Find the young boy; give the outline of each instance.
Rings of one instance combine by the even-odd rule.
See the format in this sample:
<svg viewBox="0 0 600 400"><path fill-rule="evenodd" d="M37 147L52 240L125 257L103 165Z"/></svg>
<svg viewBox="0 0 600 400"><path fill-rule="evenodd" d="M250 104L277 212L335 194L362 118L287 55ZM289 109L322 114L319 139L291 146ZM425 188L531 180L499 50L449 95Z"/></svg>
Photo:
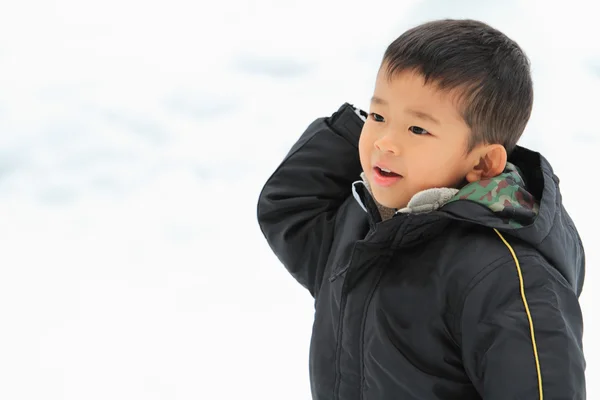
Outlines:
<svg viewBox="0 0 600 400"><path fill-rule="evenodd" d="M314 400L545 399L585 399L585 364L582 346L582 317L578 300L584 279L584 252L578 233L562 205L557 178L548 162L539 154L516 145L531 115L533 92L528 59L516 43L484 23L471 20L443 20L423 24L404 33L387 48L379 71L368 115L346 103L330 117L316 120L304 133L266 183L258 203L258 220L269 245L288 270L315 298L315 317L310 353L310 378Z"/></svg>

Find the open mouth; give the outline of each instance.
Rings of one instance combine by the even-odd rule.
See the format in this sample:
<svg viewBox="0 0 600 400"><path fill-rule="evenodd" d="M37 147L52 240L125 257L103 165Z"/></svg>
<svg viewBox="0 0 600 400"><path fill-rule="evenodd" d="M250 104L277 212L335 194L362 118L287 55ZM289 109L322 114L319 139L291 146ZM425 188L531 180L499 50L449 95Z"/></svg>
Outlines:
<svg viewBox="0 0 600 400"><path fill-rule="evenodd" d="M374 184L381 187L389 187L395 184L401 180L403 176L388 169L379 166L375 166L373 170L373 175L372 179Z"/></svg>
<svg viewBox="0 0 600 400"><path fill-rule="evenodd" d="M402 176L392 171L376 166L374 167L376 173L383 177L391 178L394 177L400 177Z"/></svg>

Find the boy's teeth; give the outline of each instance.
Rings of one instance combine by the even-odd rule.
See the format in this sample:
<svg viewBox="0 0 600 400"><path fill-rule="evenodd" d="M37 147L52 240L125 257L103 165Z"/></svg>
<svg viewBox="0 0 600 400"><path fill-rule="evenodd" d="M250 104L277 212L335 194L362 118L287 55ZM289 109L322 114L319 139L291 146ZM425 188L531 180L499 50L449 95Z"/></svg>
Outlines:
<svg viewBox="0 0 600 400"><path fill-rule="evenodd" d="M382 169L382 171L387 173L391 173L391 171L383 168L380 168L381 171Z"/></svg>

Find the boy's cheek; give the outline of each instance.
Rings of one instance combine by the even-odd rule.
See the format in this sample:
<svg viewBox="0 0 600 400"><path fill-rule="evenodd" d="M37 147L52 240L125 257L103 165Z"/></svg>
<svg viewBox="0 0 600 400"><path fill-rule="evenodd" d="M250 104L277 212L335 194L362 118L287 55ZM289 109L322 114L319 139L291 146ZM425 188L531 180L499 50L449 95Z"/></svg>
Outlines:
<svg viewBox="0 0 600 400"><path fill-rule="evenodd" d="M363 139L363 136L360 137L358 149L360 162L364 172L368 166L370 158L370 153L368 149L368 145L366 140Z"/></svg>

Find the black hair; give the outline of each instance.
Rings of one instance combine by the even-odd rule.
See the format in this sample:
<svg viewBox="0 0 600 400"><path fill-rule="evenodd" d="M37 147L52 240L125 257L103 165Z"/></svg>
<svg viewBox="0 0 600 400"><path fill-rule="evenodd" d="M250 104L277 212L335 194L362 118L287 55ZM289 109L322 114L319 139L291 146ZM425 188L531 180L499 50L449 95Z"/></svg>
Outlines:
<svg viewBox="0 0 600 400"><path fill-rule="evenodd" d="M501 32L482 22L468 19L459 20L445 19L425 23L408 30L389 45L382 60L389 79L404 71L415 71L423 76L426 83L433 83L441 90L450 92L456 90L460 101L462 116L471 130L467 151L469 152L480 143L495 144L502 144L509 153L514 149L527 124L531 114L533 102L533 85L531 76L529 59L519 45Z"/></svg>

